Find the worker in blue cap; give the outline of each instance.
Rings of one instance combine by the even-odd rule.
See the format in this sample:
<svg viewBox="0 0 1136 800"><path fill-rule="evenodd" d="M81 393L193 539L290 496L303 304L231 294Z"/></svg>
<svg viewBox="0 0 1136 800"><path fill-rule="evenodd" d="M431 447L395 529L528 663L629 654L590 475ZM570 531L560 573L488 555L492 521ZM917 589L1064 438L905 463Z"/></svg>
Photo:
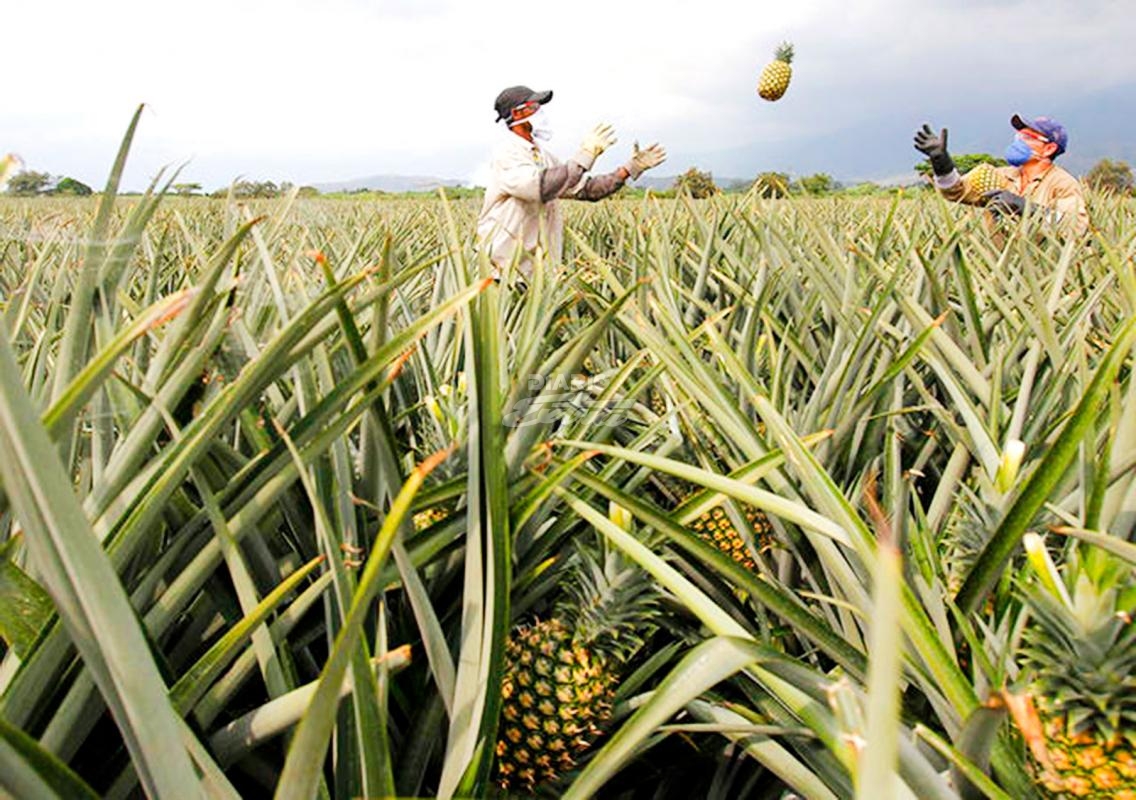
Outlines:
<svg viewBox="0 0 1136 800"><path fill-rule="evenodd" d="M943 128L937 136L927 123L915 134L914 147L928 157L933 171L935 187L949 200L986 207L997 216L1021 215L1037 208L1052 225L1081 234L1088 230L1089 222L1082 186L1075 177L1054 163L1055 159L1067 150L1068 138L1065 127L1050 117L1025 118L1015 113L1010 121L1017 134L1004 153L1009 166L995 168L996 186L992 189L977 180L967 180L967 176L960 176L947 150L947 129Z"/></svg>

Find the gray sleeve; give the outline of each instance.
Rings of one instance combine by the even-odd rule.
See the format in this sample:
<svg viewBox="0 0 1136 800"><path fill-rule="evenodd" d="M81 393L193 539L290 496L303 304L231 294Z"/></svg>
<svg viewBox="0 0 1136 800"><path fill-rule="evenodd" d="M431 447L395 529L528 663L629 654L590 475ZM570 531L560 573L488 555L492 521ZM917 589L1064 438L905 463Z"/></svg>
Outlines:
<svg viewBox="0 0 1136 800"><path fill-rule="evenodd" d="M601 175L592 176L575 186L568 192L564 196L587 201L595 201L605 198L620 189L625 184L625 179L619 176L619 169L617 171Z"/></svg>
<svg viewBox="0 0 1136 800"><path fill-rule="evenodd" d="M565 163L549 167L541 171L540 178L540 198L542 202L547 202L563 194L579 182L585 171L585 167L571 160Z"/></svg>

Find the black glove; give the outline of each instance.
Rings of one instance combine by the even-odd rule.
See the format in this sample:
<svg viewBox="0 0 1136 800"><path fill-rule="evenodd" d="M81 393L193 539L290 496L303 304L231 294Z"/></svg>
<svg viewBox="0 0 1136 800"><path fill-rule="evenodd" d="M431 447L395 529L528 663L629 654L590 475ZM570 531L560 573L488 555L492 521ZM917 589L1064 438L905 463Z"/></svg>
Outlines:
<svg viewBox="0 0 1136 800"><path fill-rule="evenodd" d="M916 132L914 139L914 147L928 157L935 175L940 176L948 175L955 170L955 166L947 150L947 129L943 128L939 137L934 134L929 125L925 123L922 129Z"/></svg>
<svg viewBox="0 0 1136 800"><path fill-rule="evenodd" d="M1022 215L1026 209L1026 200L1021 196L1007 190L994 190L983 195L987 200L987 207L995 216L1010 215Z"/></svg>

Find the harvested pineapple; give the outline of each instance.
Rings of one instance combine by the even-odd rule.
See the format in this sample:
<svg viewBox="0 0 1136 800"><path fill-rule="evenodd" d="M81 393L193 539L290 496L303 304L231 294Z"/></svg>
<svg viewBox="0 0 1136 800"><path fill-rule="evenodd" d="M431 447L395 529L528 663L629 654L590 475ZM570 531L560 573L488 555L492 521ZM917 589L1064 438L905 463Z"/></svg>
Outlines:
<svg viewBox="0 0 1136 800"><path fill-rule="evenodd" d="M793 45L787 42L783 42L775 49L775 59L763 68L759 79L757 91L760 97L769 101L775 101L781 98L788 88L792 74L791 62L794 54Z"/></svg>
<svg viewBox="0 0 1136 800"><path fill-rule="evenodd" d="M963 176L963 180L972 193L981 196L994 191L1009 188L1006 179L998 172L997 168L990 164L984 163L976 166Z"/></svg>

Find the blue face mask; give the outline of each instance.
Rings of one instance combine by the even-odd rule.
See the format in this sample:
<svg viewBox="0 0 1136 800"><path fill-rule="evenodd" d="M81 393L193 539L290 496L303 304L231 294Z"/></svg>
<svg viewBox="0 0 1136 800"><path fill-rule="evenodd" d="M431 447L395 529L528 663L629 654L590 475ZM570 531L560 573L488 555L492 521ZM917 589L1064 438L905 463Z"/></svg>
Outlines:
<svg viewBox="0 0 1136 800"><path fill-rule="evenodd" d="M1031 147L1019 138L1015 138L1011 144L1006 148L1005 157L1008 163L1014 166L1021 166L1031 159L1035 157Z"/></svg>

